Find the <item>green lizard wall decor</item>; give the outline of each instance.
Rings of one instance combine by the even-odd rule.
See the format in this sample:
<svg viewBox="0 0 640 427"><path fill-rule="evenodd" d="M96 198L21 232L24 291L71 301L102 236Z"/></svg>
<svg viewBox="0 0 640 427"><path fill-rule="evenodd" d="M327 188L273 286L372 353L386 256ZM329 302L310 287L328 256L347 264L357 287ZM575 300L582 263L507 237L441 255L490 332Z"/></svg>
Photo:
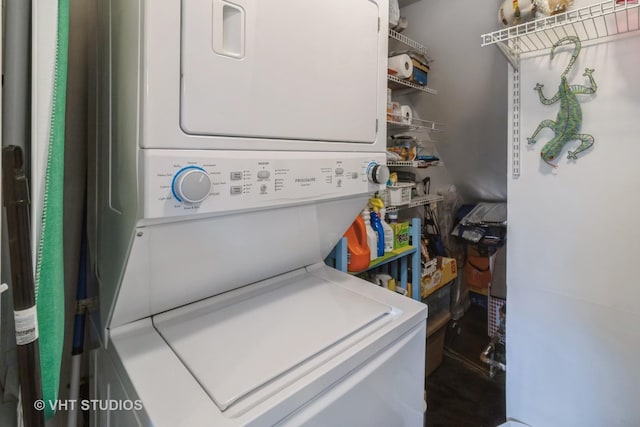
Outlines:
<svg viewBox="0 0 640 427"><path fill-rule="evenodd" d="M589 78L591 88L579 85L568 85L566 76L574 64L581 49L581 44L579 38L575 36L567 36L557 41L551 48L551 60L553 60L555 48L565 43L574 43L574 49L569 63L561 75L561 80L558 91L552 98L546 98L542 91L543 85L539 83L534 88L538 93L541 102L545 105L550 105L560 100L560 108L557 115L556 121L550 120L543 120L539 125L531 137L527 138L528 144L535 144L538 133L545 128L550 128L554 133L554 137L541 149L541 157L544 162L555 168L558 167L550 162L557 159L564 146L570 141L577 140L582 141L575 151L568 151L568 159L577 159L577 155L593 146L595 140L593 136L579 133L582 125L582 111L576 95L581 94L596 94L597 85L592 75L595 70L586 68L583 75Z"/></svg>

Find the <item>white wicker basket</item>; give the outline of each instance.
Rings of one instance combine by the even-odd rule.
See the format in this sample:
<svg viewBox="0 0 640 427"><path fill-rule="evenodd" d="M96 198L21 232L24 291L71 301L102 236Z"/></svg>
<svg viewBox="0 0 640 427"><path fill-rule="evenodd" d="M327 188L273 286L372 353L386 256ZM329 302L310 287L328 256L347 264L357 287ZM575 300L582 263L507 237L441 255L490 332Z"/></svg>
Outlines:
<svg viewBox="0 0 640 427"><path fill-rule="evenodd" d="M403 183L399 182L387 187L386 192L385 205L390 206L397 206L409 204L411 200L411 191L414 183Z"/></svg>

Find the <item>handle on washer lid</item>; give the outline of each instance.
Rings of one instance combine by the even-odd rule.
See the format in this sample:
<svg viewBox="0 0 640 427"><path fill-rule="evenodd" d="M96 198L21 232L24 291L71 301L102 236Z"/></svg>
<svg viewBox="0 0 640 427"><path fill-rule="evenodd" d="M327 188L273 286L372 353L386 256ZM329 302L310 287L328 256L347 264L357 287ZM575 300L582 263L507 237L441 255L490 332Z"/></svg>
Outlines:
<svg viewBox="0 0 640 427"><path fill-rule="evenodd" d="M213 5L213 38L212 42L214 51L218 54L235 58L243 58L245 54L245 11L242 7L224 0L214 0Z"/></svg>

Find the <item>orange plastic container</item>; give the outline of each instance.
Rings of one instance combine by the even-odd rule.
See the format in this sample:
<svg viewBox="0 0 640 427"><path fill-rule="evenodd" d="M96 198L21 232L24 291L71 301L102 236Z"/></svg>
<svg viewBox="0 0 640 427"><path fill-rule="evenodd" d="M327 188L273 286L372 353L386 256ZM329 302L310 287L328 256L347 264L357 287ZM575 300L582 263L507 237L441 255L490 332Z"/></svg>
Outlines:
<svg viewBox="0 0 640 427"><path fill-rule="evenodd" d="M355 272L364 270L369 267L370 259L370 250L367 241L366 229L364 221L360 214L358 215L353 223L344 235L347 239L348 261L348 271Z"/></svg>

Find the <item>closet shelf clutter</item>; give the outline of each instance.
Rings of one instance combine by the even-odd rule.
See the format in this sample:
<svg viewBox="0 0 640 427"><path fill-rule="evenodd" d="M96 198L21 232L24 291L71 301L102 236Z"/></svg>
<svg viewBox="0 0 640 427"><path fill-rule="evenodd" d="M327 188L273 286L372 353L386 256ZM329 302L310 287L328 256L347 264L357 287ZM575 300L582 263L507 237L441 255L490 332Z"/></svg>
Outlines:
<svg viewBox="0 0 640 427"><path fill-rule="evenodd" d="M603 2L570 10L566 12L538 19L482 35L482 46L497 45L513 64L513 55L537 51L551 48L554 43L564 37L571 35L578 36L582 42L604 38L621 34L640 30L640 3L636 0L608 0Z"/></svg>

